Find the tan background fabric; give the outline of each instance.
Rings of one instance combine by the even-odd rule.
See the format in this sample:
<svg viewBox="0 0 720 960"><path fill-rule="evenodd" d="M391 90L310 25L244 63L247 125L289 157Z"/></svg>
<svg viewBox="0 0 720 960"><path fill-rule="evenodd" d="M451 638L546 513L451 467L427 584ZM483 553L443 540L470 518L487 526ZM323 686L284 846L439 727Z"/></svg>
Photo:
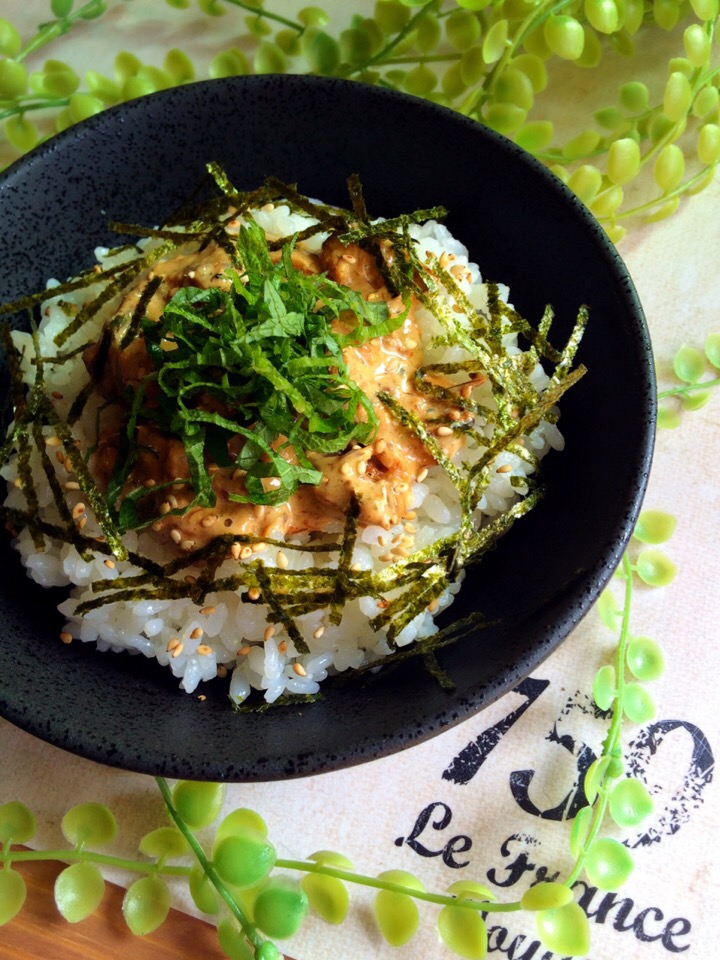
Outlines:
<svg viewBox="0 0 720 960"><path fill-rule="evenodd" d="M483 713L431 741L390 758L345 771L292 782L228 787L226 807L247 806L262 812L281 856L302 858L321 848L347 854L363 874L397 867L415 873L428 888L440 891L457 879L471 878L497 888L498 900L516 900L531 880L569 870L568 823L535 816L519 805L510 788L524 781L517 771L532 771L525 805L544 812L563 802L576 779L576 759L584 744L597 753L606 729L589 706L593 673L613 654L614 638L593 612L519 693L511 693ZM679 952L695 960L717 958L715 912L720 884L716 865L718 788L712 781L712 752L720 748L718 620L720 597L720 487L716 474L719 457L720 390L703 410L683 415L681 429L660 432L646 506L676 514L679 528L665 549L680 569L674 584L662 590L636 589L632 623L634 632L656 638L666 651L670 670L652 689L659 707L655 726L626 726L626 751L656 799L656 814L635 832L609 834L647 841L635 849L636 869L625 888L613 898L597 893L590 902L593 960L664 960ZM637 228L620 246L646 310L663 386L672 354L684 343L701 346L707 333L720 329L720 292L716 276L720 243L720 186L717 182L668 221ZM116 852L131 854L143 833L164 821L161 800L152 779L105 768L60 752L0 720L0 802L20 798L36 811L40 825L39 844L60 844L59 820L69 805L89 799L107 802L118 815L121 830ZM223 22L200 17L203 33L189 24L175 37L170 26L181 16L158 1L132 5L95 27L89 41L72 36L58 53L80 68L97 67L105 51L109 73L120 29L124 46L151 62L153 50L178 45L200 57L228 42ZM354 892L351 919L338 931L313 920L286 948L299 960L446 957L434 930L435 908L423 906L421 931L410 945L396 952L383 944L368 921L369 895ZM555 960L537 944L532 924L517 914L489 917L491 955L527 960ZM466 785L443 776L462 749L529 700L533 700ZM419 815L434 803L425 830L412 832ZM29 4L13 16L34 23ZM183 888L176 889L177 905L190 909ZM418 845L435 856L419 855Z"/></svg>

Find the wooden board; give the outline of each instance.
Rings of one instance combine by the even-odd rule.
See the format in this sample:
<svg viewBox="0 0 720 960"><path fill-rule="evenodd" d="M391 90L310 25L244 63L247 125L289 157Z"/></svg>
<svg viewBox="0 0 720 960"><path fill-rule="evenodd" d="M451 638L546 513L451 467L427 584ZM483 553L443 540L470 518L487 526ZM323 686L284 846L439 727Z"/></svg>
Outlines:
<svg viewBox="0 0 720 960"><path fill-rule="evenodd" d="M0 956L1 960L132 960L217 960L228 960L218 944L216 930L211 924L172 909L166 922L155 932L144 937L138 937L131 933L124 922L121 910L124 889L108 882L104 899L95 914L80 923L70 924L60 916L55 906L53 895L54 880L64 865L50 862L27 862L17 866L26 881L28 892L24 907L12 921L0 929Z"/></svg>

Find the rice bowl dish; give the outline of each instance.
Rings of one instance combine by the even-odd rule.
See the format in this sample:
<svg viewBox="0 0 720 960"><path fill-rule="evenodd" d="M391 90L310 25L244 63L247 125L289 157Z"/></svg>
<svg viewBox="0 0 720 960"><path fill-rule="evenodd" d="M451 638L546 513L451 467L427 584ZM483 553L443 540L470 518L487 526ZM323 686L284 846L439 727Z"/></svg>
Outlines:
<svg viewBox="0 0 720 960"><path fill-rule="evenodd" d="M182 693L171 670L144 656L98 654L93 643L60 643L58 635L67 621L56 610L68 588L43 589L28 577L6 535L0 649L7 668L0 676L0 712L7 721L54 745L100 763L148 774L201 780L266 781L336 770L403 750L468 719L535 672L586 614L613 572L632 531L646 485L652 453L655 407L652 351L638 298L620 256L589 214L549 172L499 135L429 102L366 85L315 77L263 76L193 83L111 108L43 144L0 177L4 230L0 238L3 299L17 301L52 277L63 279L93 265L92 250L135 238L108 230L109 220L159 225L205 174L205 163L217 158L237 185L251 189L271 171L309 195L347 206L347 172L358 170L371 213L391 217L440 202L451 212L444 222L468 247L485 276L510 283L512 301L522 315L537 322L549 301L556 311L551 338L559 345L567 342L579 304L589 303L592 315L578 355L589 371L560 403L565 450L546 456L541 467L547 494L479 563L466 565L464 582L451 607L436 620L442 632L466 624L479 608L488 619L445 646L438 635L397 649L383 668L326 678L319 694L265 710L261 693L235 715L228 703L228 679L202 683L191 696ZM424 140L421 162L409 164L405 150L386 150L390 130L396 142ZM29 329L26 310L9 315L12 328ZM359 115L373 116L373 124L358 126ZM451 684L439 684L430 662ZM10 380L5 370L2 385L7 398Z"/></svg>
<svg viewBox="0 0 720 960"><path fill-rule="evenodd" d="M316 695L326 676L377 667L422 641L430 651L439 633L435 618L453 602L467 568L541 498L540 462L549 449L563 449L556 401L584 370L571 368L586 317L583 309L563 350L549 344L550 309L535 327L515 313L507 287L485 280L465 246L436 219L416 216L384 221L362 217L361 200L347 212L311 201L275 184L241 195L215 170L225 203L212 220L195 219L147 234L136 246L97 250L97 282L48 284L36 333L12 333L16 362L13 397L17 411L1 472L9 488L3 509L27 573L42 586L68 588L61 639L96 644L100 651L127 651L154 659L170 669L185 693L201 693L201 683L229 675L229 699L238 706L258 690L265 702ZM352 426L357 432L374 415L406 436L411 452L400 450L398 465L389 463L383 430L362 430L340 450L297 452L284 435L254 460L263 463L260 500L248 506L247 448L254 442L247 434L226 467L213 462L206 448L202 460L214 489L202 505L183 471L160 478L123 474L122 494L136 522L123 530L121 498L103 501L119 455L117 440L112 448L113 463L99 482L101 454L107 442L99 424L114 402L92 371L97 352L128 296L141 300L145 333L159 265L194 256L208 239L185 241L178 233L219 229L239 248L252 223L258 226L283 275L281 286L317 262L318 274L344 287L342 271L360 260L373 291L350 279L347 288L383 311L366 319L381 332L343 347L346 364L362 363L378 388ZM321 523L288 527L281 506L313 485L299 481L284 502L271 495L284 475L272 453L289 448L284 462L311 472L323 461L319 498L327 512ZM173 291L231 289L226 268L247 269L232 252L203 285L198 270L187 269ZM199 534L188 535L180 520L194 511ZM346 329L335 316L335 333L352 338L357 319ZM136 398L142 378L120 384ZM40 419L21 416L28 397ZM383 354L382 368L367 355L373 349ZM245 522L249 513L263 519L250 529ZM155 324L173 296L163 298ZM157 383L156 369L143 376Z"/></svg>

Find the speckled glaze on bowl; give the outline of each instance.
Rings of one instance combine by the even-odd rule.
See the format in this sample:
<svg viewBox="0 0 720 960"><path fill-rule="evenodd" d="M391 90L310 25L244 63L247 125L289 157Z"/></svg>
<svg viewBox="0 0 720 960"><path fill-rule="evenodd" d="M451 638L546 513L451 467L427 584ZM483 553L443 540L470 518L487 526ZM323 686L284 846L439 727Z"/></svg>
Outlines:
<svg viewBox="0 0 720 960"><path fill-rule="evenodd" d="M57 641L59 591L43 591L28 580L9 544L1 544L4 575L0 587L0 714L23 729L62 748L100 762L145 773L206 780L251 781L300 776L343 767L395 752L443 731L487 705L527 676L563 639L588 610L616 566L633 527L647 482L654 434L655 393L650 343L634 287L618 254L584 208L550 173L505 139L456 114L420 100L355 83L314 78L269 76L202 82L143 98L105 112L53 139L14 165L0 180L0 299L3 303L42 286L47 277L65 278L91 262L94 246L118 241L106 228L109 220L157 224L201 181L206 161L218 160L239 187L251 188L271 173L326 201L346 204L345 181L350 172L360 173L370 214L388 216L440 203L449 209L448 227L466 243L486 278L508 282L518 310L536 320L548 301L557 313L556 343L563 341L582 302L591 307L591 323L579 353L590 372L563 401L562 428L568 447L545 460L550 495L471 572L450 614L458 619L477 607L497 623L441 651L440 662L457 686L445 691L413 659L395 670L327 689L324 701L255 714L235 714L221 681L204 685L205 702L181 692L171 674L140 656L101 654L78 642L66 647Z"/></svg>

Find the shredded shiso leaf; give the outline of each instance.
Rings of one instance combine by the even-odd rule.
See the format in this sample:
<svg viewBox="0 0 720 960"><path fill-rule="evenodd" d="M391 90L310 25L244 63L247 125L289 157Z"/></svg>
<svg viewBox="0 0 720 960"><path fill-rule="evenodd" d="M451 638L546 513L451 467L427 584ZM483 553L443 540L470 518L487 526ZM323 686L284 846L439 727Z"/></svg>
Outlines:
<svg viewBox="0 0 720 960"><path fill-rule="evenodd" d="M346 602L366 595L383 601L382 611L369 622L372 630L386 629L391 655L361 670L418 655L441 684L450 684L435 658L439 649L478 624L475 617L415 643L412 648L396 649L395 640L405 626L437 599L467 564L477 563L498 538L542 499L543 487L535 477L523 478L524 496L495 518L485 518L478 529L474 514L490 481L493 462L502 451L512 451L537 468L537 461L521 441L544 420L554 422L557 401L586 371L572 365L588 316L582 306L569 339L561 350L548 340L554 312L548 307L536 327L503 302L496 284L487 283L487 309L475 309L453 276L438 260L419 261L408 225L445 216L441 207L376 222L369 218L358 176L348 178L351 210L318 204L273 177L254 191L238 191L216 163L207 169L219 194L201 207L186 208L160 229L118 222L117 231L153 241L118 266L91 269L71 281L0 307L1 314L31 311L46 299L97 284L102 288L80 310L67 310L68 322L55 339L57 354L42 356L35 336L35 381L29 389L22 379L22 359L4 323L1 336L9 370L12 419L0 451L0 468L15 457L26 508L0 507L10 532L27 526L39 551L48 540L73 543L83 557L98 554L133 563L134 573L92 583L93 598L77 606L77 615L120 601L189 598L201 607L210 593L254 590L268 609L268 623L282 625L300 653L308 651L294 618L322 609L333 624L340 624ZM234 545L258 544L258 535L223 535L184 555L161 564L125 547L123 533L154 522L141 511L145 489L126 490L136 451L132 438L152 384L154 423L184 442L195 497L180 513L198 505L213 506L215 497L206 463L211 452L216 463L232 434L243 438L241 468L247 471L247 496L234 498L261 504L284 503L300 485L322 480L306 456L309 451L342 452L352 443L371 443L378 421L370 400L349 377L341 350L400 327L413 299L432 312L442 328L441 344L461 346L470 358L461 362L423 364L414 375L417 391L451 402L493 426L491 439L466 422L435 420L476 440L487 450L473 465L449 459L428 426L387 392L377 396L390 413L420 441L457 489L462 515L458 530L373 572L354 568L353 552L358 532L358 504L352 500L341 536L308 543L262 538L267 545L327 556L327 566L301 570L281 569L255 557L230 576L217 574ZM154 369L143 382L127 412L123 432L126 438L105 491L90 470L92 450L80 450L72 429L92 391L93 381L79 393L64 421L44 387L44 366L67 362L90 344L60 350L108 303L139 280L153 264L191 241L201 250L213 240L231 254L230 289L182 287L154 323L144 313L155 288L150 283L122 333L122 346L142 335ZM321 232L333 232L374 252L389 289L402 297L406 311L392 318L385 303L374 303L321 275L309 276L294 268L290 257L296 243ZM251 220L232 237L226 224L262 204L279 201L320 221L292 237L269 241ZM47 427L57 437L74 472L82 499L100 526L101 537L84 535L71 510L46 447ZM468 380L481 376L491 382L494 405L486 406L432 380L461 374ZM60 515L57 524L43 520L30 464L35 450ZM198 391L208 391L232 416L204 410L191 402ZM501 339L509 333L520 333L530 345L524 353L508 354ZM529 375L541 360L551 380L539 394ZM349 310L356 318L356 326L343 334L332 329L332 321ZM296 454L289 463L272 443L283 436ZM446 293L461 307L470 324L451 309ZM262 481L270 475L280 479L280 486L269 490ZM178 347L167 353L160 344L170 337ZM281 250L277 263L269 254Z"/></svg>

